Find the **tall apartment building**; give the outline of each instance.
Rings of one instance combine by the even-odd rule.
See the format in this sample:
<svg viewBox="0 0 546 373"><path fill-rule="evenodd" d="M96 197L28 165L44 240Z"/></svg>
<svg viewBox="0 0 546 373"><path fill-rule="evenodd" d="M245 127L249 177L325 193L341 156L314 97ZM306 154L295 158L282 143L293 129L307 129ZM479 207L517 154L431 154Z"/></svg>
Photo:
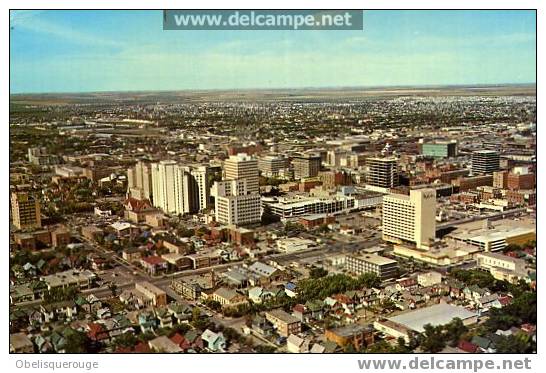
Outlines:
<svg viewBox="0 0 546 373"><path fill-rule="evenodd" d="M399 185L397 163L397 159L394 157L388 157L384 158L368 158L366 162L368 167L367 184L373 186L383 188L393 188Z"/></svg>
<svg viewBox="0 0 546 373"><path fill-rule="evenodd" d="M210 174L208 166L197 166L193 168L192 167L190 173L192 177L195 187L197 191L198 210L203 211L209 207L210 199L210 193L209 176Z"/></svg>
<svg viewBox="0 0 546 373"><path fill-rule="evenodd" d="M495 171L498 171L500 168L500 156L497 151L489 150L482 150L480 151L476 151L472 153L472 172L474 175L481 174L491 174Z"/></svg>
<svg viewBox="0 0 546 373"><path fill-rule="evenodd" d="M436 193L434 189L421 189L419 190L410 190L410 195L391 194L383 196L382 222L383 240L395 243L408 243L413 244L418 248L424 248L428 247L435 237L436 225Z"/></svg>
<svg viewBox="0 0 546 373"><path fill-rule="evenodd" d="M258 163L258 168L262 175L268 177L275 177L280 176L285 174L289 167L288 159L281 155L269 155L259 158Z"/></svg>
<svg viewBox="0 0 546 373"><path fill-rule="evenodd" d="M155 207L161 208L164 212L172 214L179 214L192 213L196 211L197 195L195 185L192 181L191 174L188 168L181 166L174 161L166 160L151 165L152 175L152 191Z"/></svg>
<svg viewBox="0 0 546 373"><path fill-rule="evenodd" d="M261 199L259 193L248 191L248 181L245 179L239 179L237 180L227 180L216 182L212 188L212 194L215 199L215 217L217 222L227 225L246 225L256 223L261 220Z"/></svg>
<svg viewBox="0 0 546 373"><path fill-rule="evenodd" d="M18 229L35 228L41 227L40 204L36 198L24 192L13 192L11 195L11 200L12 222Z"/></svg>
<svg viewBox="0 0 546 373"><path fill-rule="evenodd" d="M259 192L259 176L258 163L257 159L251 157L244 153L239 153L239 154L231 156L224 162L225 180L247 179L247 188L249 193Z"/></svg>
<svg viewBox="0 0 546 373"><path fill-rule="evenodd" d="M142 161L138 161L136 165L128 169L127 172L128 187L127 194L131 197L141 200L146 199L153 200L152 194L152 174L151 167L150 163Z"/></svg>
<svg viewBox="0 0 546 373"><path fill-rule="evenodd" d="M46 147L33 147L27 149L28 158L29 162L35 165L53 165L59 163L59 157L55 155L48 154Z"/></svg>
<svg viewBox="0 0 546 373"><path fill-rule="evenodd" d="M317 176L321 168L322 159L320 155L316 153L308 153L292 157L291 163L293 168L294 174L294 179L298 180L304 178L309 178Z"/></svg>

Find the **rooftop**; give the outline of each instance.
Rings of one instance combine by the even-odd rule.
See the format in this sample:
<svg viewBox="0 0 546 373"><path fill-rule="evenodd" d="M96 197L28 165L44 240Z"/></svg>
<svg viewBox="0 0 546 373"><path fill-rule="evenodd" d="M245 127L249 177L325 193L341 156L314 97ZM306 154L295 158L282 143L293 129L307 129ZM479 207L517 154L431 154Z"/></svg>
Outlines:
<svg viewBox="0 0 546 373"><path fill-rule="evenodd" d="M434 326L444 325L450 322L455 318L459 318L464 321L473 317L477 316L477 314L459 306L442 303L412 311L390 318L389 320L402 325L418 332L423 332L425 324L430 324Z"/></svg>

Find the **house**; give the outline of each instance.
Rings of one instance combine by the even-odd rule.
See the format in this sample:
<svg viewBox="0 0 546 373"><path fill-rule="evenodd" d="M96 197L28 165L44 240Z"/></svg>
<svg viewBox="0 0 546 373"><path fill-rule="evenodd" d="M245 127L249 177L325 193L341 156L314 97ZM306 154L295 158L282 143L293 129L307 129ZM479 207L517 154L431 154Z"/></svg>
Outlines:
<svg viewBox="0 0 546 373"><path fill-rule="evenodd" d="M223 287L221 287L212 293L211 298L215 301L219 302L223 307L232 307L248 303L247 298L243 295L236 292L235 290Z"/></svg>
<svg viewBox="0 0 546 373"><path fill-rule="evenodd" d="M256 262L247 268L249 271L255 274L259 278L261 283L266 283L280 280L281 274L279 270L273 267L261 262Z"/></svg>
<svg viewBox="0 0 546 373"><path fill-rule="evenodd" d="M325 312L324 306L325 306L323 302L319 300L310 300L305 303L305 307L309 310L310 314L310 318L316 320L321 320L324 318Z"/></svg>
<svg viewBox="0 0 546 373"><path fill-rule="evenodd" d="M9 353L34 353L34 345L28 336L24 333L9 334Z"/></svg>
<svg viewBox="0 0 546 373"><path fill-rule="evenodd" d="M148 256L140 259L140 263L147 272L151 275L155 275L159 272L168 270L168 262L164 259L159 256Z"/></svg>
<svg viewBox="0 0 546 373"><path fill-rule="evenodd" d="M287 296L291 298L295 298L298 294L297 289L297 285L291 282L289 282L284 286L284 290Z"/></svg>
<svg viewBox="0 0 546 373"><path fill-rule="evenodd" d="M460 350L467 353L476 353L478 349L478 346L468 341L461 340L456 347Z"/></svg>
<svg viewBox="0 0 546 373"><path fill-rule="evenodd" d="M293 334L290 334L287 339L287 351L291 353L307 353L309 352L310 342L309 340Z"/></svg>
<svg viewBox="0 0 546 373"><path fill-rule="evenodd" d="M198 331L192 329L187 332L183 337L187 340L191 347L191 349L198 350L203 349L204 345L204 343L201 337L201 333Z"/></svg>
<svg viewBox="0 0 546 373"><path fill-rule="evenodd" d="M158 321L155 317L155 315L151 312L143 311L145 312L141 312L138 316L138 323L141 329L144 333L149 331L152 332L156 329L158 325Z"/></svg>
<svg viewBox="0 0 546 373"><path fill-rule="evenodd" d="M159 320L159 324L161 328L171 328L173 325L173 320L172 315L167 308L158 308L154 309L155 315L158 320Z"/></svg>
<svg viewBox="0 0 546 373"><path fill-rule="evenodd" d="M249 299L253 302L259 304L275 296L274 293L261 287L254 287L248 290Z"/></svg>
<svg viewBox="0 0 546 373"><path fill-rule="evenodd" d="M190 342L182 335L178 333L176 333L176 334L169 338L176 344L184 351L188 350L191 346Z"/></svg>
<svg viewBox="0 0 546 373"><path fill-rule="evenodd" d="M463 289L464 298L470 301L476 301L480 299L480 298L491 294L491 293L488 289L484 288L480 288L480 287L476 285L471 285L473 286L468 286Z"/></svg>
<svg viewBox="0 0 546 373"><path fill-rule="evenodd" d="M201 338L206 345L209 350L215 352L223 352L226 347L226 340L221 332L216 333L208 329L203 332Z"/></svg>
<svg viewBox="0 0 546 373"><path fill-rule="evenodd" d="M179 345L174 342L166 336L160 336L148 341L149 348L154 351L162 353L179 353L183 352Z"/></svg>
<svg viewBox="0 0 546 373"><path fill-rule="evenodd" d="M65 320L69 320L77 315L77 311L76 304L71 301L64 301L48 304L42 304L40 307L43 317L43 319L46 323L51 321L64 319Z"/></svg>
<svg viewBox="0 0 546 373"><path fill-rule="evenodd" d="M311 313L310 311L305 305L301 304L296 304L292 309L292 315L298 319L302 322L308 322L310 318Z"/></svg>
<svg viewBox="0 0 546 373"><path fill-rule="evenodd" d="M488 338L480 336L475 336L471 339L471 343L477 346L478 346L478 351L488 353L495 353L495 347L491 340Z"/></svg>
<svg viewBox="0 0 546 373"><path fill-rule="evenodd" d="M122 258L128 262L130 263L133 262L137 262L141 260L142 256L142 250L139 246L139 248L128 248L123 250L122 253Z"/></svg>
<svg viewBox="0 0 546 373"><path fill-rule="evenodd" d="M167 306L167 310L170 314L175 319L175 323L180 323L189 321L192 317L192 309L188 305L176 303L171 303Z"/></svg>
<svg viewBox="0 0 546 373"><path fill-rule="evenodd" d="M254 332L262 336L267 337L271 336L273 334L274 328L272 324L263 317L262 317L258 315L252 319L252 322L251 327Z"/></svg>

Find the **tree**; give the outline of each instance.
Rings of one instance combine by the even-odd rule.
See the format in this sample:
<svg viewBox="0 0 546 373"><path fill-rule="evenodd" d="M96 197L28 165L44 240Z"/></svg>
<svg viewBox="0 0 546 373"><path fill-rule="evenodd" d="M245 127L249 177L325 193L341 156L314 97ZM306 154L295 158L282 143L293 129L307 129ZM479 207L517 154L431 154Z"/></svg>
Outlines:
<svg viewBox="0 0 546 373"><path fill-rule="evenodd" d="M317 267L313 266L310 270L309 274L310 278L317 279L328 275L328 271L321 267Z"/></svg>
<svg viewBox="0 0 546 373"><path fill-rule="evenodd" d="M446 339L452 343L449 344L453 346L458 343L462 335L468 332L468 328L464 324L460 318L455 318L449 323L444 327Z"/></svg>
<svg viewBox="0 0 546 373"><path fill-rule="evenodd" d="M421 343L421 347L423 351L428 352L435 353L441 351L445 346L445 342L443 334L443 326L433 326L427 323L424 327L423 339Z"/></svg>
<svg viewBox="0 0 546 373"><path fill-rule="evenodd" d="M381 282L380 278L375 274L373 273L365 273L360 276L359 275L358 281L361 285L367 288L376 288L380 286Z"/></svg>
<svg viewBox="0 0 546 373"><path fill-rule="evenodd" d="M518 333L514 335L505 336L501 336L495 343L496 351L498 353L516 353L520 354L525 353L533 353L536 347L531 339L528 334L522 333Z"/></svg>

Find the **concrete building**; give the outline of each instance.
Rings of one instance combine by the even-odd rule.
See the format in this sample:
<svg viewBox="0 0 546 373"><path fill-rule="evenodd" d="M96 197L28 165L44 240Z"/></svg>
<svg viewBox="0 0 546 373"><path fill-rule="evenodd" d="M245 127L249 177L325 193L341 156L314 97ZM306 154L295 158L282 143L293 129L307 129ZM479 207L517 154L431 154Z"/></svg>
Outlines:
<svg viewBox="0 0 546 373"><path fill-rule="evenodd" d="M259 158L258 163L258 168L262 175L266 177L274 177L285 176L289 168L289 163L288 159L281 155L269 155Z"/></svg>
<svg viewBox="0 0 546 373"><path fill-rule="evenodd" d="M329 341L331 341L342 347L349 345L352 345L357 352L364 347L371 345L374 341L374 331L372 327L356 324L350 324L348 325L332 329L327 329L325 332L325 338Z"/></svg>
<svg viewBox="0 0 546 373"><path fill-rule="evenodd" d="M398 265L397 261L377 255L371 254L367 254L363 255L347 255L345 262L345 269L349 272L359 276L366 273L372 273L377 275L382 280L396 277L398 273Z"/></svg>
<svg viewBox="0 0 546 373"><path fill-rule="evenodd" d="M399 185L397 163L397 159L394 157L389 157L385 158L368 158L366 162L368 169L366 183L372 186L382 188L393 188Z"/></svg>
<svg viewBox="0 0 546 373"><path fill-rule="evenodd" d="M291 198L286 198L282 197L276 198L262 198L262 205L272 214L284 219L300 217L308 215L325 214L334 214L349 211L356 207L356 201L354 197L350 196L337 196L327 197L329 198L295 196Z"/></svg>
<svg viewBox="0 0 546 373"><path fill-rule="evenodd" d="M246 179L247 183L247 189L248 193L259 193L259 172L257 159L251 157L244 153L241 153L230 157L224 162L225 180L233 180Z"/></svg>
<svg viewBox="0 0 546 373"><path fill-rule="evenodd" d="M153 202L152 191L152 172L150 163L142 161L138 161L136 165L132 167L127 170L128 189L127 191L129 196L140 200L147 199Z"/></svg>
<svg viewBox="0 0 546 373"><path fill-rule="evenodd" d="M12 222L18 229L35 228L40 228L41 226L40 204L39 200L25 192L13 192L11 195L11 204Z"/></svg>
<svg viewBox="0 0 546 373"><path fill-rule="evenodd" d="M493 185L492 185L494 188L505 189L508 187L508 171L497 171L493 172Z"/></svg>
<svg viewBox="0 0 546 373"><path fill-rule="evenodd" d="M199 210L199 191L193 178L191 172L191 168L181 166L174 161L166 160L151 165L152 173L152 186L153 204L167 213L172 214L182 214L193 213Z"/></svg>
<svg viewBox="0 0 546 373"><path fill-rule="evenodd" d="M490 271L494 278L501 280L506 280L510 282L516 282L527 277L528 273L526 269L527 265L525 260L504 255L500 253L486 252L488 253L480 253L476 255L477 264L481 268Z"/></svg>
<svg viewBox="0 0 546 373"><path fill-rule="evenodd" d="M480 150L472 153L472 172L474 175L483 174L491 174L495 171L498 171L500 168L500 157L498 151L488 150Z"/></svg>
<svg viewBox="0 0 546 373"><path fill-rule="evenodd" d="M389 194L383 197L382 225L383 233L383 239L386 241L400 244L409 243L419 248L426 248L434 241L436 232L436 192L432 189L421 189L419 190L410 190L410 195Z"/></svg>
<svg viewBox="0 0 546 373"><path fill-rule="evenodd" d="M316 177L321 168L322 159L320 155L315 153L306 153L308 154L303 154L292 157L291 163L293 168L294 174L294 179L297 180L304 178Z"/></svg>
<svg viewBox="0 0 546 373"><path fill-rule="evenodd" d="M261 200L260 195L256 192L250 192L248 188L248 179L240 179L238 180L228 180L215 182L211 192L215 199L215 218L217 222L227 225L245 225L257 223L261 220Z"/></svg>

